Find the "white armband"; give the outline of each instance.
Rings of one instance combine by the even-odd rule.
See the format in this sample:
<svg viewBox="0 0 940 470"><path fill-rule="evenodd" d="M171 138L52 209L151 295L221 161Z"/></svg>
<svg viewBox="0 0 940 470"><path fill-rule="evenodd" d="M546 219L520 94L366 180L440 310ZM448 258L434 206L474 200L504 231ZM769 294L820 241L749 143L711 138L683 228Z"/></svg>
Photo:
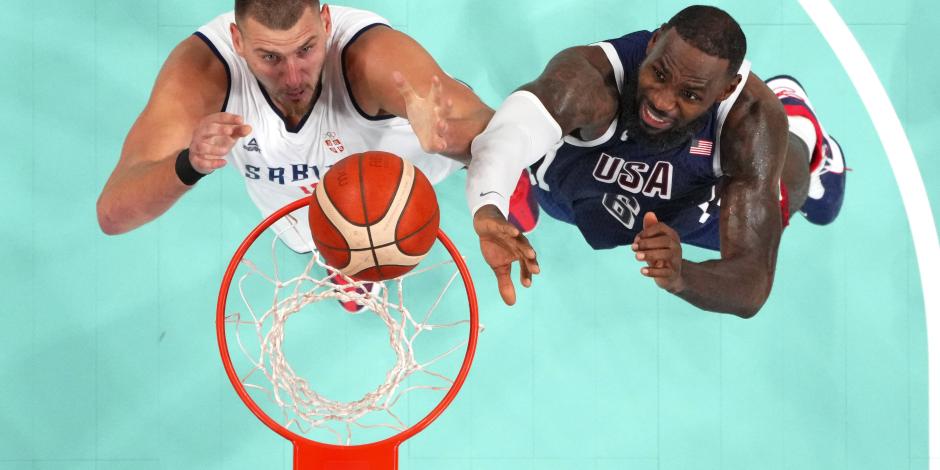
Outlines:
<svg viewBox="0 0 940 470"><path fill-rule="evenodd" d="M472 215L483 205L494 204L508 218L509 201L523 169L538 161L562 139L562 131L560 126L537 97L529 91L517 91L509 96L496 112L484 131L474 139L471 145L471 160L468 170L466 193L469 207Z"/></svg>

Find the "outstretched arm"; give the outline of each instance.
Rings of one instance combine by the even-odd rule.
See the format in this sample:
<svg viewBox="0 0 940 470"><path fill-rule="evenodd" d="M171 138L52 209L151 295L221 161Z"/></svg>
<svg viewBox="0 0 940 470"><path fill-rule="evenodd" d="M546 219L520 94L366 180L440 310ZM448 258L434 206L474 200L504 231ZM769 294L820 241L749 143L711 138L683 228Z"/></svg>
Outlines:
<svg viewBox="0 0 940 470"><path fill-rule="evenodd" d="M425 151L447 155L465 163L469 161L471 140L481 132L493 114L493 110L484 104L470 88L447 75L425 49L412 38L403 33L387 27L375 27L365 32L347 51L345 61L354 97L364 112L370 115L392 114L409 120Z"/></svg>
<svg viewBox="0 0 940 470"><path fill-rule="evenodd" d="M773 283L777 253L782 230L779 197L779 183L786 152L788 123L779 102L758 78L751 74L744 91L727 118L721 141L722 169L730 179L721 196L720 229L721 259L697 263L681 259L680 240L675 231L658 221L652 213L645 216L644 227L633 246L638 259L647 263L641 272L655 280L657 284L701 309L732 314L745 318L755 315L767 299Z"/></svg>
<svg viewBox="0 0 940 470"><path fill-rule="evenodd" d="M520 281L525 288L531 285L531 276L540 272L535 251L524 236L506 220L510 197L522 170L535 162L558 144L562 136L577 131L582 137L593 138L610 124L618 110L619 94L610 63L600 48L588 46L564 50L554 57L540 76L506 99L483 133L474 140L472 147L473 156L468 173L467 198L474 216L474 227L480 239L482 253L496 275L502 299L511 306L515 301L515 289L511 279L512 263L520 262Z"/></svg>
<svg viewBox="0 0 940 470"><path fill-rule="evenodd" d="M250 129L242 123L240 117L217 112L221 108L228 86L224 67L199 38L191 36L179 44L169 56L157 79L148 104L132 127L125 141L120 158L97 201L97 214L100 227L105 233L113 235L130 231L154 219L165 212L191 187L183 183L176 172L177 157L183 149L189 148L189 161L193 169L200 174L207 174L224 165L224 157L238 137L246 135Z"/></svg>

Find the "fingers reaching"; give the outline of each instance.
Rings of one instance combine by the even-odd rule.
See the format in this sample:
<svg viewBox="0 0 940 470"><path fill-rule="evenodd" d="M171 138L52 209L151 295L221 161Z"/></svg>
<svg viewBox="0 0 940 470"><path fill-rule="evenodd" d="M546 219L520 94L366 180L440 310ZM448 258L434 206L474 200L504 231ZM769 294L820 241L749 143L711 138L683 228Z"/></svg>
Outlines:
<svg viewBox="0 0 940 470"><path fill-rule="evenodd" d="M431 80L431 88L429 94L429 98L432 103L438 108L443 108L443 87L441 81L438 76L434 75Z"/></svg>
<svg viewBox="0 0 940 470"><path fill-rule="evenodd" d="M450 127L448 123L453 107L453 100L446 98L443 79L435 75L430 77L430 85L425 95L421 95L401 72L392 72L392 78L397 91L401 96L404 102L404 115L409 121L424 151L430 153L443 153L447 151L449 143L447 137ZM413 77L416 81L419 88L424 89L426 77Z"/></svg>
<svg viewBox="0 0 940 470"><path fill-rule="evenodd" d="M511 279L511 265L507 265L499 268L494 268L494 273L497 279L498 289L503 300L509 306L514 305L516 300L515 288Z"/></svg>
<svg viewBox="0 0 940 470"><path fill-rule="evenodd" d="M240 138L247 137L252 131L252 126L244 124L242 116L223 112L209 115L202 119L195 129L189 146L190 154L190 162L195 170L203 174L207 174L226 165L225 157Z"/></svg>
<svg viewBox="0 0 940 470"><path fill-rule="evenodd" d="M410 83L405 78L401 72L395 71L392 75L393 81L399 94L405 99L406 103L413 100L417 97L416 93Z"/></svg>
<svg viewBox="0 0 940 470"><path fill-rule="evenodd" d="M519 281L522 286L528 288L533 284L533 276L540 273L536 252L527 239L517 228L508 222L495 206L483 206L474 216L474 227L480 238L481 250L485 260L493 270L496 277L500 294L507 305L514 305L516 298L515 288L513 284L511 270L514 263L519 262Z"/></svg>
<svg viewBox="0 0 940 470"><path fill-rule="evenodd" d="M532 283L532 276L533 274L529 267L528 261L524 259L520 261L520 282L525 288L531 287Z"/></svg>

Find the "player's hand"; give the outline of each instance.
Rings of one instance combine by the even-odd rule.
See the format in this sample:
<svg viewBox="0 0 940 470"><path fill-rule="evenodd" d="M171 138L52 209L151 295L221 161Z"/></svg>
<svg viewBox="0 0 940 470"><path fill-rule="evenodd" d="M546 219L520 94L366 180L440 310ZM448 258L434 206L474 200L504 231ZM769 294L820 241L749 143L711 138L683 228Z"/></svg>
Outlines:
<svg viewBox="0 0 940 470"><path fill-rule="evenodd" d="M654 279L658 286L672 293L682 291L682 250L679 237L676 231L658 220L653 212L647 212L643 219L643 230L637 236L632 246L637 260L647 263L641 270L641 274Z"/></svg>
<svg viewBox="0 0 940 470"><path fill-rule="evenodd" d="M536 253L525 236L518 229L508 222L499 210L494 205L488 205L479 209L474 215L474 228L480 239L481 250L484 258L493 270L497 280L499 290L503 300L508 305L513 305L516 299L515 290L511 277L511 271L513 262L519 261L520 273L520 282L525 287L532 286L532 274L538 274L540 270L536 257Z"/></svg>
<svg viewBox="0 0 940 470"><path fill-rule="evenodd" d="M189 149L190 162L196 171L204 174L208 174L219 168L225 166L226 162L224 158L231 150L238 139L249 135L252 131L251 126L245 125L241 116L223 112L211 114L203 118L194 130Z"/></svg>
<svg viewBox="0 0 940 470"><path fill-rule="evenodd" d="M445 100L443 96L443 87L439 77L433 76L431 80L431 86L427 96L420 96L414 89L411 84L401 73L396 71L392 77L399 93L404 100L407 117L415 134L418 138L423 150L428 153L443 153L447 148L448 143L446 137L448 126L447 120L451 117L453 110L453 101L449 99Z"/></svg>

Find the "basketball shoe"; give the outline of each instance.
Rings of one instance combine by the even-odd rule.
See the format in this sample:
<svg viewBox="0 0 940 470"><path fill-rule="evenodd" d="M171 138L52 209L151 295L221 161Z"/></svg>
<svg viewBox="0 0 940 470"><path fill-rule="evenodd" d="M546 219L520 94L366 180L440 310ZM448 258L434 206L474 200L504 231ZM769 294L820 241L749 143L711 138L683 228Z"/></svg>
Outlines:
<svg viewBox="0 0 940 470"><path fill-rule="evenodd" d="M783 104L788 116L797 116L805 118L812 122L816 132L817 142L812 154L810 165L810 178L807 198L800 211L809 222L819 225L825 225L831 223L839 213L843 202L846 182L846 170L844 154L838 142L824 131L819 123L811 103L803 87L795 78L785 75L781 75L768 79L766 82Z"/></svg>
<svg viewBox="0 0 940 470"><path fill-rule="evenodd" d="M539 216L539 208L535 193L532 189L532 185L528 170L523 170L513 193L510 198L509 211L509 222L519 229L523 234L527 234L533 231L537 227Z"/></svg>
<svg viewBox="0 0 940 470"><path fill-rule="evenodd" d="M377 293L379 289L377 283L367 282L361 284L361 287L351 284L346 277L335 271L328 279L329 282L341 288L343 292L352 293L362 296L369 295L373 295ZM366 306L354 300L344 301L338 298L338 301L345 310L351 313L359 313L365 310Z"/></svg>

